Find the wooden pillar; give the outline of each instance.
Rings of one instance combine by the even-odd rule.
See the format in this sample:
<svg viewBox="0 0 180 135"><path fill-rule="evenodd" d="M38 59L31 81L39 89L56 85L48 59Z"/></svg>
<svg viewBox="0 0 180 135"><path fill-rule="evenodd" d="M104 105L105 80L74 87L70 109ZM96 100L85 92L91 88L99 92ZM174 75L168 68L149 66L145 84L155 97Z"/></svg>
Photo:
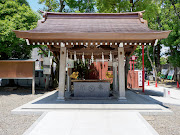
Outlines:
<svg viewBox="0 0 180 135"><path fill-rule="evenodd" d="M125 75L124 60L124 47L118 47L118 67L119 81L119 100L125 100L126 99L125 94Z"/></svg>
<svg viewBox="0 0 180 135"><path fill-rule="evenodd" d="M64 99L65 95L65 82L66 68L66 47L61 47L60 50L60 59L59 63L60 61L59 66L59 87L58 100L64 100L65 98Z"/></svg>

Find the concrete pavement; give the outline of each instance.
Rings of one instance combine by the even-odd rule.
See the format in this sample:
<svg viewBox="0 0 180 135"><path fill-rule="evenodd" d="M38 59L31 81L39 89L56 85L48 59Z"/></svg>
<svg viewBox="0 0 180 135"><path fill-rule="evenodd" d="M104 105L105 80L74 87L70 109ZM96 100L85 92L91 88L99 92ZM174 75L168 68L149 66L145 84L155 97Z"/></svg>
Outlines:
<svg viewBox="0 0 180 135"><path fill-rule="evenodd" d="M149 99L153 99L165 105L169 104L174 105L180 105L180 90L178 90L173 88L166 88L168 89L170 90L170 95L169 99L168 97L163 97L164 91L164 87L165 89L166 87L161 86L155 87L154 84L150 84L150 86L147 85L147 83L145 83L145 91L146 95L142 95L147 98L150 97Z"/></svg>
<svg viewBox="0 0 180 135"><path fill-rule="evenodd" d="M146 120L137 112L125 112L117 111L95 110L79 110L69 111L68 110L64 111L48 112L47 114L43 114L24 134L25 135L158 135L158 134Z"/></svg>

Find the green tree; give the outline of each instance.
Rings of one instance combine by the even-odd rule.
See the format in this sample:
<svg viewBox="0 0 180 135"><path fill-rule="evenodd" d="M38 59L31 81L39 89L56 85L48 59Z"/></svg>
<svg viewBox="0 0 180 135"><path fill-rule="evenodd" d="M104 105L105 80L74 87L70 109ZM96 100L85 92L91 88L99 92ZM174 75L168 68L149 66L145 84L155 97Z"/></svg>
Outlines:
<svg viewBox="0 0 180 135"><path fill-rule="evenodd" d="M172 30L172 31L167 39L159 40L156 47L155 45L154 47L150 46L148 47L151 51L153 47L153 51L151 52L150 50L151 59L153 59L153 65L155 65L157 69L157 72L159 72L161 68L160 67L161 63L160 62L161 57L160 54L161 45L164 45L169 47L170 49L169 53L166 55L170 55L168 58L168 60L175 68L180 66L179 59L180 54L179 50L180 42L180 33L179 20L180 4L180 0L164 0L166 1L160 0L155 0L157 1L153 1L146 7L146 11L144 14L144 18L148 21L148 25L151 29L156 30ZM149 64L145 63L145 67Z"/></svg>
<svg viewBox="0 0 180 135"><path fill-rule="evenodd" d="M80 13L88 12L95 12L94 8L95 2L95 0L39 0L40 5L41 4L44 4L45 6L45 8L43 10L50 12L50 11L53 12L82 12Z"/></svg>
<svg viewBox="0 0 180 135"><path fill-rule="evenodd" d="M39 4L44 4L45 6L43 10L50 12L50 11L55 12L57 12L58 9L60 13L61 12L62 12L64 8L65 4L64 6L64 0L39 0Z"/></svg>
<svg viewBox="0 0 180 135"><path fill-rule="evenodd" d="M130 11L131 4L129 0L120 0L122 1L118 0L96 0L96 5L98 12L103 13L115 13L126 12Z"/></svg>
<svg viewBox="0 0 180 135"><path fill-rule="evenodd" d="M164 30L172 30L172 31L167 39L162 40L162 43L166 46L170 48L168 55L171 55L168 58L169 62L175 67L180 67L180 62L179 64L180 58L180 49L179 51L180 45L180 20L179 16L180 10L180 0L166 0L164 3L164 7L162 9L163 13L162 18L162 26Z"/></svg>
<svg viewBox="0 0 180 135"><path fill-rule="evenodd" d="M168 62L169 60L170 64L174 66L175 70L175 79L174 77L175 81L177 77L177 67L180 67L180 49L179 51L180 45L180 19L179 15L180 11L180 0L168 0L164 1L161 1L161 14L159 18L159 23L161 26L161 30L172 30L172 31L168 37L167 39L164 39L159 42L164 45L170 48L169 54L168 52L167 55L171 55L168 58Z"/></svg>
<svg viewBox="0 0 180 135"><path fill-rule="evenodd" d="M67 6L72 10L70 11L75 12L86 13L84 12L88 13L89 12L90 13L95 12L94 5L95 7L95 0L66 0Z"/></svg>
<svg viewBox="0 0 180 135"><path fill-rule="evenodd" d="M160 59L160 64L163 65L167 64L167 59L168 58L162 57Z"/></svg>
<svg viewBox="0 0 180 135"><path fill-rule="evenodd" d="M32 11L25 0L0 0L0 47L0 59L6 59L15 58L22 59L26 59L30 58L30 53L32 49L32 46L27 46L25 40L17 38L13 30L29 30L35 28L37 24L37 21L39 17L37 14Z"/></svg>

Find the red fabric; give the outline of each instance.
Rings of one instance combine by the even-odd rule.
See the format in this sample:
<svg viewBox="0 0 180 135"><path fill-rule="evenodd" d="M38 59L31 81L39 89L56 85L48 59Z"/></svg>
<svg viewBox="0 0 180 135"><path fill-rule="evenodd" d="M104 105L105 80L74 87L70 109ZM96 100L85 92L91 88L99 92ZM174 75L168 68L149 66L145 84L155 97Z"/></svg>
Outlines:
<svg viewBox="0 0 180 135"><path fill-rule="evenodd" d="M111 80L111 84L113 82L113 78L110 79L106 78L106 72L108 72L112 74L113 74L113 71L108 71L108 62L104 62L104 64L101 62L97 62L97 65L96 62L94 62L90 67L89 79L96 79L107 80Z"/></svg>
<svg viewBox="0 0 180 135"><path fill-rule="evenodd" d="M142 88L142 87L138 85L138 71L129 70L128 72L127 81L127 88L131 89Z"/></svg>

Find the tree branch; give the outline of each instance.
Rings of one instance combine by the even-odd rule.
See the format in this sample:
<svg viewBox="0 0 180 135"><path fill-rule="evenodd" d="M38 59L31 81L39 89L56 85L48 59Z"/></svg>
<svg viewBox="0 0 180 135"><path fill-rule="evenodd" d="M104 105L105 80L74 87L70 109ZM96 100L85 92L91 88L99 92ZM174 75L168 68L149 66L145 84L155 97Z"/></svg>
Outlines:
<svg viewBox="0 0 180 135"><path fill-rule="evenodd" d="M178 17L180 19L179 13L177 13L176 7L174 3L174 0L170 0L174 8L175 13Z"/></svg>
<svg viewBox="0 0 180 135"><path fill-rule="evenodd" d="M64 10L65 5L64 4L64 0L59 0L60 4L60 7L59 12L62 12L63 8Z"/></svg>
<svg viewBox="0 0 180 135"><path fill-rule="evenodd" d="M43 53L47 56L48 56L48 54L40 45L39 47ZM57 62L55 61L53 60L55 59L52 59L54 63L55 62L57 65Z"/></svg>

